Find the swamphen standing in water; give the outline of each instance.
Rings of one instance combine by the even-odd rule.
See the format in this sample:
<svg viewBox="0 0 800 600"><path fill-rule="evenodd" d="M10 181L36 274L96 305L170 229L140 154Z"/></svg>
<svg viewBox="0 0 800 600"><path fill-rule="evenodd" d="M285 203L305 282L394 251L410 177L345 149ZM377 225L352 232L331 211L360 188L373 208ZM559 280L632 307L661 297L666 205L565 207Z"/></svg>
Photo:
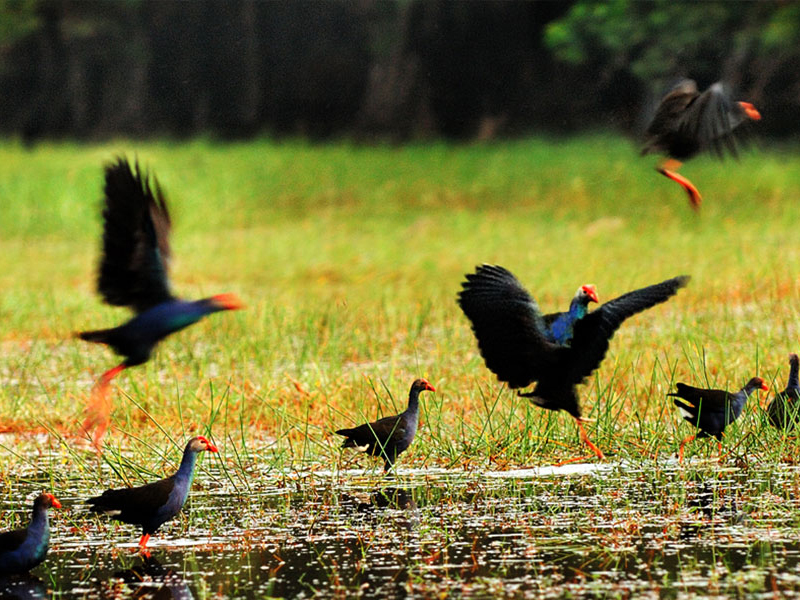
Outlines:
<svg viewBox="0 0 800 600"><path fill-rule="evenodd" d="M430 391L435 392L435 388L425 379L416 379L410 389L407 409L402 414L382 418L374 422L366 423L354 428L336 430L336 434L347 437L342 446L344 448L353 447L363 451L372 456L384 458L384 471L388 472L392 467L398 456L411 445L417 430L419 419L419 394L423 391Z"/></svg>
<svg viewBox="0 0 800 600"><path fill-rule="evenodd" d="M599 366L607 351L610 339L623 321L635 314L667 300L690 281L688 276L681 276L625 294L588 313L586 306L591 301L598 301L594 287L584 286L579 289L567 313L542 315L536 302L512 273L500 266L482 265L472 274L467 274L457 301L470 321L486 366L512 389L523 388L537 382L532 392L517 394L531 399L537 405L548 410L565 410L576 420L582 439L599 458L604 458L603 454L589 439L584 429L575 386L580 383Z"/></svg>
<svg viewBox="0 0 800 600"><path fill-rule="evenodd" d="M798 405L797 400L800 399L800 380L799 376L800 366L800 361L797 354L789 354L790 370L788 382L785 390L773 399L768 408L768 414L770 422L774 427L787 431L792 430L795 425L795 421L798 417Z"/></svg>
<svg viewBox="0 0 800 600"><path fill-rule="evenodd" d="M37 566L45 559L48 549L50 535L48 513L49 508L61 508L61 504L52 494L42 493L34 500L32 518L28 527L11 531L0 533L0 575L8 575L24 573Z"/></svg>
<svg viewBox="0 0 800 600"><path fill-rule="evenodd" d="M721 441L726 427L741 415L747 398L756 390L768 390L765 382L760 377L753 377L739 392L733 393L722 390L697 388L681 383L676 384L677 392L669 392L667 396L676 398L672 401L681 412L685 420L699 429L699 433L691 435L682 440L679 449L679 461L683 462L685 445L692 440L713 437L717 439L720 451L722 447Z"/></svg>
<svg viewBox="0 0 800 600"><path fill-rule="evenodd" d="M737 151L732 133L739 125L748 120L759 120L761 115L751 103L732 101L721 82L715 83L704 92L699 92L695 81L686 79L679 82L662 99L651 122L646 131L642 155L653 153L666 154L669 158L656 168L659 172L681 185L687 193L692 207L697 211L702 201L699 191L690 181L676 172L684 161L703 151L709 150L722 157L725 149L735 156Z"/></svg>
<svg viewBox="0 0 800 600"><path fill-rule="evenodd" d="M87 501L93 512L104 513L121 522L142 526L142 535L139 544L140 549L145 552L150 536L156 533L160 526L177 515L186 501L194 475L198 453L203 451L218 452L217 448L206 437L198 436L191 439L186 445L181 463L176 473L171 476L153 483L131 488L105 490L102 495L91 498Z"/></svg>
<svg viewBox="0 0 800 600"><path fill-rule="evenodd" d="M167 262L170 256L168 236L171 224L165 198L156 179L152 187L147 175L137 166L133 170L125 158L121 158L105 168L103 248L97 284L99 292L108 305L130 307L136 314L131 320L115 328L81 332L77 334L81 339L107 345L124 358L120 364L102 374L97 383L83 427L87 433L95 428L94 443L97 448L107 427L110 414L110 405L105 398L110 381L123 370L146 362L159 341L214 312L243 308L240 300L234 294L223 294L196 301L184 301L173 295L169 285Z"/></svg>

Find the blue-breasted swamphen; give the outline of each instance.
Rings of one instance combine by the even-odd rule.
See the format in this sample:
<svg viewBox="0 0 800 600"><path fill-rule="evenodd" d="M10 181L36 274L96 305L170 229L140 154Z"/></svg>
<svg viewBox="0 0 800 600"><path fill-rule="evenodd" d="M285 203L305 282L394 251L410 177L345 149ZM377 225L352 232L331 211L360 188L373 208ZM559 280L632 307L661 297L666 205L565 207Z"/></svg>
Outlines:
<svg viewBox="0 0 800 600"><path fill-rule="evenodd" d="M625 294L602 305L592 312L586 312L572 323L572 337L554 341L552 324L560 319L561 313L542 315L536 302L512 273L500 266L482 265L472 274L467 274L457 301L470 322L486 366L512 389L524 388L536 382L533 392L517 394L531 399L538 406L552 410L565 410L576 420L582 439L598 457L603 458L603 454L589 439L583 427L576 387L599 366L608 349L611 338L622 322L635 314L667 300L690 281L688 276L681 276Z"/></svg>
<svg viewBox="0 0 800 600"><path fill-rule="evenodd" d="M797 402L800 397L800 380L799 376L800 366L800 361L797 354L789 354L790 370L787 386L784 391L779 394L773 399L768 408L768 414L770 422L774 427L787 431L794 429L795 421L798 417L798 407L800 407L800 403Z"/></svg>
<svg viewBox="0 0 800 600"><path fill-rule="evenodd" d="M573 329L576 322L588 314L588 304L591 302L599 302L595 286L586 284L580 287L577 291L573 299L567 312L550 314L544 316L546 337L548 341L562 345L567 345L571 343L573 335Z"/></svg>
<svg viewBox="0 0 800 600"><path fill-rule="evenodd" d="M725 428L741 415L747 398L756 390L767 390L768 388L763 379L754 376L739 392L732 393L722 390L697 388L681 383L676 383L677 391L668 393L667 396L676 398L672 401L681 412L686 421L699 429L699 433L691 435L682 440L679 449L679 461L683 461L685 445L692 440L713 437L717 439L720 450Z"/></svg>
<svg viewBox="0 0 800 600"><path fill-rule="evenodd" d="M95 428L95 447L99 444L108 422L110 406L105 399L105 393L111 380L124 369L146 362L159 341L214 312L242 308L240 300L234 294L222 294L196 301L185 301L174 296L170 288L167 264L170 254L168 237L171 223L165 198L156 179L151 186L149 176L137 166L133 170L126 159L121 158L105 168L103 245L97 284L98 290L107 304L115 306L128 306L137 314L123 325L113 328L81 332L77 334L81 339L107 345L124 358L120 364L102 374L95 387L94 398L88 409L83 429L88 432Z"/></svg>
<svg viewBox="0 0 800 600"><path fill-rule="evenodd" d="M35 567L44 561L48 549L50 534L48 514L48 508L61 508L61 504L52 494L42 493L34 500L32 518L28 527L11 531L0 533L0 575L8 575L24 573Z"/></svg>
<svg viewBox="0 0 800 600"><path fill-rule="evenodd" d="M190 439L185 448L180 466L175 474L159 481L137 487L107 490L99 496L91 498L87 501L93 512L104 513L121 522L142 526L142 535L138 546L144 551L150 538L163 524L177 515L186 501L194 477L197 455L203 451L218 452L217 448L206 437L198 436Z"/></svg>
<svg viewBox="0 0 800 600"><path fill-rule="evenodd" d="M662 98L646 131L642 155L650 153L660 153L670 157L657 167L657 171L679 184L687 192L691 206L697 211L702 200L698 190L690 181L676 172L684 161L703 151L710 151L721 158L726 150L735 156L738 152L732 132L746 120L758 120L762 117L752 104L745 102L734 102L722 82L717 82L700 94L694 80L684 79L679 82Z"/></svg>
<svg viewBox="0 0 800 600"><path fill-rule="evenodd" d="M431 391L435 392L435 388L425 379L416 379L410 389L407 409L402 414L382 418L374 422L366 423L354 428L336 430L336 434L347 437L343 443L342 448L356 448L372 456L383 458L384 462L384 471L389 471L399 455L411 445L417 430L419 419L419 394L423 391Z"/></svg>

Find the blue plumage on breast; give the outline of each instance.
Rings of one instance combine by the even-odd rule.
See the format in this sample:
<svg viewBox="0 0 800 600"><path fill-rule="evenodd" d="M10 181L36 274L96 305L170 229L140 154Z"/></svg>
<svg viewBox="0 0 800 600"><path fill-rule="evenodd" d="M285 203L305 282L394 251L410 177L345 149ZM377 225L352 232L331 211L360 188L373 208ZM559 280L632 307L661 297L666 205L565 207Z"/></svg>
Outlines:
<svg viewBox="0 0 800 600"><path fill-rule="evenodd" d="M11 532L3 535L18 535L22 537L22 543L12 550L0 553L0 574L13 574L24 573L38 565L44 560L47 553L49 542L49 525L46 513L42 510L42 514L36 514L26 530Z"/></svg>

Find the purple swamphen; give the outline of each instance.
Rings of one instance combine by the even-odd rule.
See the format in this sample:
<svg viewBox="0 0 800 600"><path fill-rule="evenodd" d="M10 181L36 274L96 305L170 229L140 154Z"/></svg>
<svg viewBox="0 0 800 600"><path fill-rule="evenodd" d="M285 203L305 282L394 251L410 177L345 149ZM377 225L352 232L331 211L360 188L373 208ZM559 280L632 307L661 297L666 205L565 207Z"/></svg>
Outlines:
<svg viewBox="0 0 800 600"><path fill-rule="evenodd" d="M407 409L402 414L382 418L374 422L363 424L357 427L337 430L336 434L346 437L341 448L356 448L372 456L383 458L384 462L384 471L388 472L394 464L398 456L410 446L415 436L419 420L419 394L423 391L430 391L435 392L435 388L425 379L417 379L412 384L410 389Z"/></svg>
<svg viewBox="0 0 800 600"><path fill-rule="evenodd" d="M676 383L677 391L668 393L667 397L674 397L673 403L682 413L684 420L699 429L699 433L688 436L681 441L679 452L679 461L683 462L685 445L695 439L713 437L717 439L719 450L722 446L721 441L726 427L741 415L747 398L756 390L768 390L767 386L763 379L754 376L739 392L732 393L722 390L697 388L681 383Z"/></svg>
<svg viewBox="0 0 800 600"><path fill-rule="evenodd" d="M140 549L144 552L151 536L165 523L177 515L185 503L193 480L198 453L203 451L218 452L218 448L202 435L190 439L185 448L180 466L175 474L159 481L137 487L107 490L100 495L89 499L87 503L91 505L91 511L105 514L121 522L142 526L142 535L139 544Z"/></svg>
<svg viewBox="0 0 800 600"><path fill-rule="evenodd" d="M482 265L472 274L467 274L458 297L458 304L469 319L487 368L512 389L524 388L536 382L533 392L517 394L531 399L537 405L545 409L566 411L576 420L583 442L601 459L604 455L589 439L583 426L576 386L599 367L608 349L610 340L617 329L627 318L667 300L688 283L689 276L681 276L627 293L600 306L592 312L585 311L585 303L598 298L592 286L590 295L579 290L572 305L584 303L578 318L564 317L570 313L542 315L536 302L512 273L500 266ZM562 327L553 332L554 324L569 321L569 336L561 335Z"/></svg>
<svg viewBox="0 0 800 600"><path fill-rule="evenodd" d="M48 514L48 508L62 508L60 503L51 493L42 493L34 500L32 518L28 527L0 533L0 575L8 575L25 573L43 562L48 550L50 534Z"/></svg>
<svg viewBox="0 0 800 600"><path fill-rule="evenodd" d="M85 341L106 344L125 359L120 364L102 374L95 387L92 401L87 409L83 428L87 433L95 428L94 443L97 448L107 426L111 408L105 395L111 380L123 370L146 362L159 341L215 312L243 308L241 301L234 294L222 294L195 301L185 301L174 296L170 288L168 273L170 219L165 198L155 177L151 186L149 176L136 165L133 170L124 157L105 167L103 245L96 287L106 303L113 306L128 306L137 314L119 327L81 332L76 335Z"/></svg>
<svg viewBox="0 0 800 600"><path fill-rule="evenodd" d="M660 153L670 157L657 167L658 172L678 183L687 192L691 206L697 211L702 201L700 193L690 181L676 172L684 161L703 151L710 151L722 158L726 149L735 156L737 149L732 133L739 125L748 120L758 120L762 117L753 105L747 102L733 102L721 81L700 93L694 80L684 79L675 85L662 99L646 131L642 155L650 153Z"/></svg>

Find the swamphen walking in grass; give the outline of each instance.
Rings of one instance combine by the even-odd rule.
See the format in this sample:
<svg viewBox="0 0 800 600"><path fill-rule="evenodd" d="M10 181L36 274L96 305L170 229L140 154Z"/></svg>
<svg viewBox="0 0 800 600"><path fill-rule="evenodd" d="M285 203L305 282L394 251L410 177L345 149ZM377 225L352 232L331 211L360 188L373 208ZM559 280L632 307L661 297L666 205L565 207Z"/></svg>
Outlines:
<svg viewBox="0 0 800 600"><path fill-rule="evenodd" d="M707 149L721 158L726 149L735 156L737 149L732 133L739 125L748 120L759 120L761 115L751 103L732 101L721 82L717 82L700 94L694 80L685 79L679 82L662 99L651 122L646 131L642 155L650 153L661 153L670 157L658 166L657 171L681 185L687 193L692 207L697 211L702 201L700 193L690 181L676 172L682 162Z"/></svg>
<svg viewBox="0 0 800 600"><path fill-rule="evenodd" d="M108 345L125 360L102 374L98 381L83 426L86 433L95 428L94 443L97 448L107 426L111 410L105 394L111 380L123 370L146 362L159 341L214 312L243 308L240 300L234 294L222 294L196 301L181 300L173 295L169 284L167 262L170 256L168 236L171 224L165 198L157 181L151 186L149 177L137 166L133 170L127 160L122 157L105 168L103 246L97 283L98 291L108 305L130 307L136 314L131 320L115 328L79 332L78 336L84 340Z"/></svg>
<svg viewBox="0 0 800 600"><path fill-rule="evenodd" d="M28 527L11 531L0 533L0 575L8 575L25 573L43 562L47 553L50 535L48 513L49 508L61 508L61 504L52 494L42 493L34 500L32 518Z"/></svg>
<svg viewBox="0 0 800 600"><path fill-rule="evenodd" d="M402 414L382 418L374 422L366 423L354 428L336 430L336 434L347 437L343 443L342 448L356 448L372 456L384 458L384 471L388 472L392 467L398 456L411 445L417 430L419 419L419 394L423 391L430 391L435 392L435 388L425 379L416 379L410 389L407 409Z"/></svg>
<svg viewBox="0 0 800 600"><path fill-rule="evenodd" d="M682 440L679 449L679 461L683 462L685 445L692 440L713 437L717 439L720 451L722 447L721 441L726 427L741 415L747 398L756 390L767 390L768 388L763 379L754 376L739 392L733 393L722 390L697 388L681 383L676 384L677 392L669 392L667 396L676 398L672 401L681 412L685 420L699 429L699 433L691 435Z"/></svg>
<svg viewBox="0 0 800 600"><path fill-rule="evenodd" d="M795 421L798 417L798 399L800 399L800 380L799 376L800 362L798 355L793 353L789 355L790 369L789 377L786 389L775 397L770 404L768 408L768 416L771 424L775 427L782 430L787 431L794 429Z"/></svg>
<svg viewBox="0 0 800 600"><path fill-rule="evenodd" d="M198 453L203 451L218 452L218 448L203 436L198 436L190 439L185 448L180 466L175 474L159 481L137 487L105 490L102 495L91 498L87 501L93 512L104 513L121 522L142 526L142 535L139 544L140 549L145 552L149 539L161 526L179 513L187 498L194 475Z"/></svg>
<svg viewBox="0 0 800 600"><path fill-rule="evenodd" d="M512 273L500 266L482 265L472 274L468 274L458 297L458 303L470 322L487 367L512 389L524 388L536 382L533 392L517 394L531 399L537 405L548 410L565 410L576 420L582 439L600 459L604 454L589 440L582 423L576 386L598 367L606 354L611 338L622 322L635 314L667 300L690 281L688 276L681 276L625 294L602 305L591 313L585 309L589 301L598 301L593 287L588 292L582 287L573 301L569 312L542 315L536 302ZM559 323L566 323L570 326L564 329Z"/></svg>

